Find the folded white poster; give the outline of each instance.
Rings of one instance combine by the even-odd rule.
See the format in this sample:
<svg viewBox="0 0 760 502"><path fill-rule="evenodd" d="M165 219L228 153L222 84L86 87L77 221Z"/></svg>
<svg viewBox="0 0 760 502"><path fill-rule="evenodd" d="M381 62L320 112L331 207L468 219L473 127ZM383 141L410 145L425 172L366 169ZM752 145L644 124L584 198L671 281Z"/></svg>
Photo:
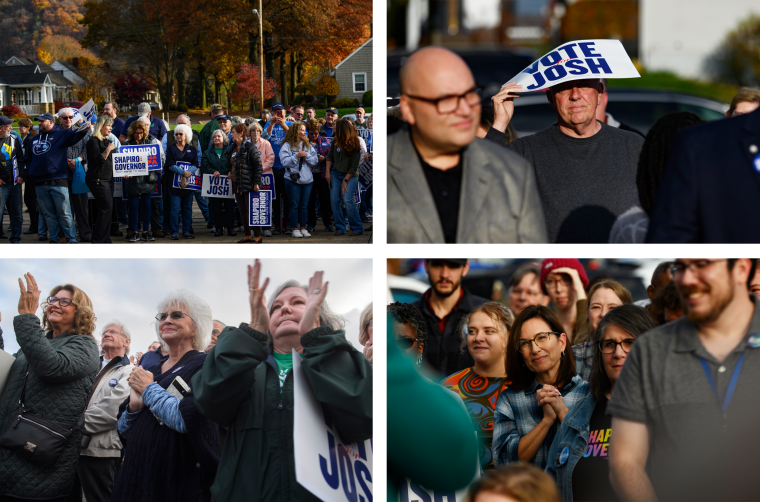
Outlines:
<svg viewBox="0 0 760 502"><path fill-rule="evenodd" d="M619 40L580 40L563 44L536 61L517 75L508 81L523 85L525 91L539 91L567 81L592 78L639 78L639 74Z"/></svg>

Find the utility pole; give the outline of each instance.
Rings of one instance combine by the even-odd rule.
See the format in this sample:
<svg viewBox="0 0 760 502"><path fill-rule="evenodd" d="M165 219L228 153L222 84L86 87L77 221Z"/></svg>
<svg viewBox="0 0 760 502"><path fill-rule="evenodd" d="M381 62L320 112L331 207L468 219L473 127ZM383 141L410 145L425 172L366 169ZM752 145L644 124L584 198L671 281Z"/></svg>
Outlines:
<svg viewBox="0 0 760 502"><path fill-rule="evenodd" d="M264 87L263 83L264 77L264 72L265 64L264 66L263 43L263 15L262 0L259 0L259 9L254 9L253 12L257 17L259 21L260 43L260 110L260 114L264 107Z"/></svg>

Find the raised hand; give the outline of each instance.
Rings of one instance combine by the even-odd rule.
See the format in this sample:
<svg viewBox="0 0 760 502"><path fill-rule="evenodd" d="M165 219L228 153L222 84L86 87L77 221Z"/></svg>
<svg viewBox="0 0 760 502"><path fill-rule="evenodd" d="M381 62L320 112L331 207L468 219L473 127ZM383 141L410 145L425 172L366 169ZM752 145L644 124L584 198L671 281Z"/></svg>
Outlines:
<svg viewBox="0 0 760 502"><path fill-rule="evenodd" d="M145 406L142 397L141 393L138 393L135 389L131 388L130 391L130 401L128 409L131 413L132 412L138 411L146 407Z"/></svg>
<svg viewBox="0 0 760 502"><path fill-rule="evenodd" d="M576 294L576 301L586 299L586 295L582 280L579 275L579 273L576 269L569 267L560 267L553 270L554 273L565 274L571 277L573 284L573 289Z"/></svg>
<svg viewBox="0 0 760 502"><path fill-rule="evenodd" d="M363 352L369 361L372 362L373 354L373 339L370 339L366 344L364 347Z"/></svg>
<svg viewBox="0 0 760 502"><path fill-rule="evenodd" d="M20 296L18 306L18 311L20 315L29 313L34 314L39 306L40 291L34 278L30 273L26 273L24 276L26 280L26 287L21 278L18 279L20 290Z"/></svg>
<svg viewBox="0 0 760 502"><path fill-rule="evenodd" d="M327 289L329 282L322 283L323 275L323 271L317 271L309 281L306 304L303 315L299 327L299 334L303 335L315 328L319 326L319 319L321 310L321 306L327 293Z"/></svg>
<svg viewBox="0 0 760 502"><path fill-rule="evenodd" d="M503 86L497 94L492 97L492 101L494 109L494 118L493 127L502 132L506 132L506 129L514 113L514 99L520 96L517 94L523 90L523 85L518 85L514 82L509 82Z"/></svg>
<svg viewBox="0 0 760 502"><path fill-rule="evenodd" d="M264 294L269 282L269 278L266 278L263 285L259 286L260 282L261 263L257 258L253 266L248 266L249 301L251 312L251 318L250 327L262 333L266 333L269 326L269 313L266 306L266 302Z"/></svg>

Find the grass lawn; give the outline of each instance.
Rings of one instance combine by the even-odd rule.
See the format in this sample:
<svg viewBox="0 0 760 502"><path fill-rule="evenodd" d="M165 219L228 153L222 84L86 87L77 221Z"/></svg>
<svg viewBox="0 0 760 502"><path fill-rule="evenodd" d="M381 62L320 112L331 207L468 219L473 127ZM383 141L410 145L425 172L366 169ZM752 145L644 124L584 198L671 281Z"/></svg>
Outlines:
<svg viewBox="0 0 760 502"><path fill-rule="evenodd" d="M607 79L610 89L621 88L641 88L671 91L699 96L728 104L739 89L738 86L719 83L709 83L681 78L672 73L664 71L657 71L653 72L641 71L641 78L621 79Z"/></svg>

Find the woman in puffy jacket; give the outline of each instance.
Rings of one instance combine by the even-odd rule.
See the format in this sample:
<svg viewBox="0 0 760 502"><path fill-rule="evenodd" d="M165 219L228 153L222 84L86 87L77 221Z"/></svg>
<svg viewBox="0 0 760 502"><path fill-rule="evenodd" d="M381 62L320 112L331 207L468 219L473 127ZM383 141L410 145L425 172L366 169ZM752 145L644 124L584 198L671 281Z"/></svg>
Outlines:
<svg viewBox="0 0 760 502"><path fill-rule="evenodd" d="M254 144L246 140L247 128L244 124L237 124L232 129L230 134L232 141L227 150L226 155L231 167L230 177L232 180L233 188L244 227L245 235L238 243L262 243L261 230L259 226L250 226L250 218L248 213L250 192L258 192L261 185L262 164L259 153ZM254 238L250 237L252 229Z"/></svg>
<svg viewBox="0 0 760 502"><path fill-rule="evenodd" d="M152 171L146 176L124 176L128 201L128 207L129 229L132 235L128 240L132 242L145 241L155 241L154 237L148 233L151 219L151 195L158 180L158 171ZM149 125L141 120L136 120L130 125L126 135L127 139L123 146L161 144L158 140L149 134ZM162 149L161 154L161 165L163 165L165 155ZM140 230L142 222L142 237L140 237Z"/></svg>

